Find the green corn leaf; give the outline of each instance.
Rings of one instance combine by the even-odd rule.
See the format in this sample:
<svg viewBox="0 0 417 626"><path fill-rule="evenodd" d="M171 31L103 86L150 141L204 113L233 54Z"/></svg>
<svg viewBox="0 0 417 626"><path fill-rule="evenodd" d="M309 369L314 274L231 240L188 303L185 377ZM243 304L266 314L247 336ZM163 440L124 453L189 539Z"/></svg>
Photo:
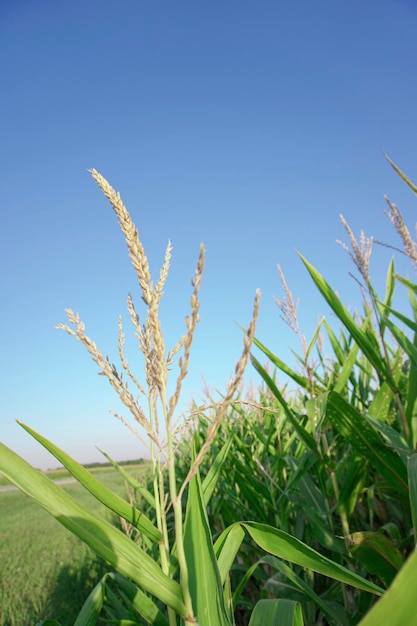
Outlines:
<svg viewBox="0 0 417 626"><path fill-rule="evenodd" d="M113 572L108 574L115 583L119 589L123 591L126 596L133 607L148 624L152 624L152 626L168 626L168 621L166 617L155 604L153 600L134 584L118 573Z"/></svg>
<svg viewBox="0 0 417 626"><path fill-rule="evenodd" d="M254 337L253 344L259 348L272 363L288 376L293 379L296 383L302 387L302 388L309 389L311 385L310 381L306 378L294 371L283 362L279 357L274 354L265 346L258 340Z"/></svg>
<svg viewBox="0 0 417 626"><path fill-rule="evenodd" d="M397 491L408 498L408 488L406 467L401 459L391 447L387 446L379 434L365 418L336 392L329 392L327 396L327 416L333 426L352 446L358 452L369 461L387 482Z"/></svg>
<svg viewBox="0 0 417 626"><path fill-rule="evenodd" d="M408 460L408 476L410 492L410 503L412 518L414 533L415 542L417 543L417 454L413 454Z"/></svg>
<svg viewBox="0 0 417 626"><path fill-rule="evenodd" d="M76 536L89 546L115 569L138 584L145 591L149 592L182 616L186 616L186 608L183 602L181 589L178 583L165 576L157 563L135 543L108 522L97 517L73 500L66 492L4 445L0 443L0 472L12 483L29 496Z"/></svg>
<svg viewBox="0 0 417 626"><path fill-rule="evenodd" d="M313 531L314 536L321 546L336 553L342 554L346 553L345 547L343 539L334 536L331 528L325 523L316 509L306 504L304 504L302 508L303 513L308 521Z"/></svg>
<svg viewBox="0 0 417 626"><path fill-rule="evenodd" d="M194 610L199 626L231 626L231 622L225 605L221 578L212 542L212 538L206 512L199 473L197 472L196 476L190 481L184 529L184 547L188 569L189 579L189 586Z"/></svg>
<svg viewBox="0 0 417 626"><path fill-rule="evenodd" d="M406 354L414 366L417 367L417 348L410 340L405 333L400 330L389 318L385 318L385 323L399 344L403 349Z"/></svg>
<svg viewBox="0 0 417 626"><path fill-rule="evenodd" d="M398 166L390 159L386 153L383 154L391 166L394 170L407 185L417 196L417 188L414 184Z"/></svg>
<svg viewBox="0 0 417 626"><path fill-rule="evenodd" d="M244 529L238 524L234 524L221 534L214 544L214 549L217 560L222 585L224 585L245 535Z"/></svg>
<svg viewBox="0 0 417 626"><path fill-rule="evenodd" d="M312 338L307 348L304 361L305 359L306 361L309 357L313 348L316 343L320 333L325 318L323 317L322 317L315 330Z"/></svg>
<svg viewBox="0 0 417 626"><path fill-rule="evenodd" d="M417 563L417 551L414 551L410 556L394 580L390 587L383 596L371 609L357 626L379 626L383 625L396 626L417 626L416 595Z"/></svg>
<svg viewBox="0 0 417 626"><path fill-rule="evenodd" d="M394 395L392 390L387 383L383 382L374 397L368 409L369 414L373 416L378 420L385 423L391 414L390 408ZM398 366L395 371L401 372ZM335 388L335 391L339 391L339 390Z"/></svg>
<svg viewBox="0 0 417 626"><path fill-rule="evenodd" d="M340 342L337 338L333 330L325 319L324 323L331 345L339 364L343 365L346 357L345 352Z"/></svg>
<svg viewBox="0 0 417 626"><path fill-rule="evenodd" d="M218 480L222 466L227 457L236 431L236 427L230 432L226 441L211 464L206 476L202 485L205 507L208 505Z"/></svg>
<svg viewBox="0 0 417 626"><path fill-rule="evenodd" d="M74 626L95 626L97 622L105 600L105 590L106 584L109 574L106 573L96 585L90 593L75 621Z"/></svg>
<svg viewBox="0 0 417 626"><path fill-rule="evenodd" d="M322 555L297 539L278 529L273 528L264 524L260 524L255 522L242 522L241 524L249 534L254 541L264 550L274 555L312 570L339 581L378 595L384 592L381 588L344 567Z"/></svg>
<svg viewBox="0 0 417 626"><path fill-rule="evenodd" d="M410 363L407 385L407 397L405 414L407 422L409 425L411 433L411 446L416 450L417 438L417 368L411 361ZM414 336L414 344L417 348L417 335Z"/></svg>
<svg viewBox="0 0 417 626"><path fill-rule="evenodd" d="M268 565L284 574L293 585L299 589L311 600L320 607L323 612L330 617L337 623L339 622L339 614L334 612L331 604L329 604L322 599L319 595L315 593L311 586L308 584L299 576L286 564L278 558L272 556L268 556L261 559L260 562ZM274 594L274 577L271 577L265 585L265 589Z"/></svg>
<svg viewBox="0 0 417 626"><path fill-rule="evenodd" d="M95 497L107 507L128 521L147 536L155 542L161 542L162 536L158 529L153 525L147 517L134 507L108 489L89 472L67 454L44 437L18 420L18 424L25 430L54 456L76 479L81 484Z"/></svg>
<svg viewBox="0 0 417 626"><path fill-rule="evenodd" d="M393 449L398 454L405 466L407 465L409 457L413 454L413 449L408 444L403 436L403 435L387 424L383 422L373 415L367 414L363 416L372 426L375 430L379 432L389 447Z"/></svg>
<svg viewBox="0 0 417 626"><path fill-rule="evenodd" d="M124 596L119 590L115 589L110 585L106 585L106 603L105 610L107 615L107 619L112 621L120 619L126 616L127 610L131 616L132 612L129 606L129 611L127 608L127 600Z"/></svg>
<svg viewBox="0 0 417 626"><path fill-rule="evenodd" d="M412 289L408 288L409 301L413 311L415 321L416 319L417 321L417 303L416 292Z"/></svg>
<svg viewBox="0 0 417 626"><path fill-rule="evenodd" d="M349 313L337 295L319 272L299 253L300 257L317 287L322 295L331 308L349 332L358 345L360 349L370 362L378 373L381 378L394 385L391 375L378 349L378 340L375 336L370 334L372 332L369 326L366 332L361 328L353 317Z"/></svg>
<svg viewBox="0 0 417 626"><path fill-rule="evenodd" d="M362 563L370 574L377 575L388 588L403 564L403 559L401 553L392 541L380 532L356 532L349 535L348 538L351 543L351 547L350 551L354 558Z"/></svg>
<svg viewBox="0 0 417 626"><path fill-rule="evenodd" d="M383 307L384 311L392 314L404 324L411 330L415 333L417 333L417 326L416 322L412 320L408 317L402 313L380 303L381 307Z"/></svg>
<svg viewBox="0 0 417 626"><path fill-rule="evenodd" d="M300 604L294 601L285 599L275 599L273 600L262 600L258 601L254 608L249 622L249 626L304 626L303 616Z"/></svg>
<svg viewBox="0 0 417 626"><path fill-rule="evenodd" d="M291 475L285 487L285 491L280 496L277 502L277 506L280 505L284 497L291 501L291 495L294 490L299 491L298 483L302 481L303 478L317 462L317 457L307 449L300 459L289 456L285 457L285 460L292 469Z"/></svg>
<svg viewBox="0 0 417 626"><path fill-rule="evenodd" d="M386 287L384 303L385 306L390 307L392 304L395 288L395 271L394 258L392 258L389 264L386 281Z"/></svg>
<svg viewBox="0 0 417 626"><path fill-rule="evenodd" d="M347 466L346 472L344 475L343 483L339 495L337 509L338 513L343 514L351 515L355 509L358 499L362 492L367 478L366 469L368 463L361 455L353 454Z"/></svg>
<svg viewBox="0 0 417 626"><path fill-rule="evenodd" d="M245 570L243 575L240 580L233 594L232 603L233 608L233 612L235 611L243 590L260 563L264 561L261 559Z"/></svg>
<svg viewBox="0 0 417 626"><path fill-rule="evenodd" d="M155 499L152 493L131 476L128 472L115 461L105 452L99 448L97 448L100 452L111 464L119 473L130 486L139 493L152 508L155 509Z"/></svg>
<svg viewBox="0 0 417 626"><path fill-rule="evenodd" d="M405 278L397 274L395 274L395 279L402 284L406 286L413 292L417 294L417 284L416 284Z"/></svg>
<svg viewBox="0 0 417 626"><path fill-rule="evenodd" d="M384 301L384 307L391 307L393 299L395 288L395 277L394 258L392 258L389 265L387 273L386 284L385 296ZM381 311L382 315L382 318L380 324L380 331L382 336L384 336L386 324L385 326L383 311ZM378 298L377 294L374 294L375 300L380 309L381 309L378 303Z"/></svg>
<svg viewBox="0 0 417 626"><path fill-rule="evenodd" d="M270 390L277 399L283 408L286 416L292 424L302 440L307 446L319 458L321 458L316 442L312 436L300 423L294 416L281 393L273 380L255 357L251 354L251 361L253 365L265 382Z"/></svg>
<svg viewBox="0 0 417 626"><path fill-rule="evenodd" d="M349 353L345 359L342 368L337 377L337 381L335 387L334 385L334 390L340 393L345 389L353 371L356 362L358 357L359 347L356 342L352 347Z"/></svg>
<svg viewBox="0 0 417 626"><path fill-rule="evenodd" d="M225 529L216 542L215 548L220 560L220 556L223 549L228 549L228 535L233 532L236 526L243 528L261 549L268 553L329 577L374 594L381 595L384 590L373 583L352 572L343 566L322 555L299 540L283 531L264 524L253 522L237 522ZM236 548L238 541L242 541L243 537L241 533L236 533L232 548Z"/></svg>

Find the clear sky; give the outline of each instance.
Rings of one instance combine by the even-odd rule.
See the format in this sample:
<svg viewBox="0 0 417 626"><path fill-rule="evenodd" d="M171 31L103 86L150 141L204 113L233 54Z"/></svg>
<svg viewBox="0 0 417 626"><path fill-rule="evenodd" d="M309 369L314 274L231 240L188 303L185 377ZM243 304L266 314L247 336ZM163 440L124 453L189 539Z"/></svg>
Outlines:
<svg viewBox="0 0 417 626"><path fill-rule="evenodd" d="M272 298L284 295L275 264L280 264L295 295L300 297L301 329L310 337L321 314L328 312L296 254L297 249L318 268L352 308L361 301L357 286L347 273L353 267L335 239L347 239L337 216L342 212L354 230L399 245L384 212L384 193L398 204L411 225L415 220L415 199L384 160L382 149L413 179L417 180L417 84L415 78L417 51L417 6L414 0L213 1L76 0L0 1L1 114L0 119L1 240L0 371L0 439L39 468L57 465L13 420L21 419L83 462L99 459L95 444L117 459L136 458L148 454L108 410L120 408L115 395L79 343L53 326L65 320L65 307L79 311L89 334L114 362L117 358L117 315L124 312L127 292L139 295L114 213L86 170L96 167L120 193L137 226L156 277L169 238L174 246L171 272L162 309L163 325L169 347L183 333L192 277L201 240L208 251L201 297L201 315L183 402L200 393L203 376L211 388L223 391L241 351L242 335L237 325L249 323L256 287L263 291L257 337L293 365L290 348L298 350L297 339L282 321ZM389 253L375 249L371 273L377 286L382 288ZM255 372L248 370L248 379L258 380ZM138 358L138 378L143 374Z"/></svg>

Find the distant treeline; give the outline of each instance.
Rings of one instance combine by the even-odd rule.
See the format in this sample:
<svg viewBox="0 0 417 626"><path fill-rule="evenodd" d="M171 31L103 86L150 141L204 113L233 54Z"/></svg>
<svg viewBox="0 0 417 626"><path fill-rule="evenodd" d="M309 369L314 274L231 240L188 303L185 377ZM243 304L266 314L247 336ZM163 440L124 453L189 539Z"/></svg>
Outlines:
<svg viewBox="0 0 417 626"><path fill-rule="evenodd" d="M88 469L106 467L112 467L112 464L109 462L105 462L101 463L97 462L94 462L90 463L82 464L84 465L82 466ZM123 466L136 465L143 464L147 462L145 459L141 458L139 459L133 460L129 460L117 462L119 466Z"/></svg>

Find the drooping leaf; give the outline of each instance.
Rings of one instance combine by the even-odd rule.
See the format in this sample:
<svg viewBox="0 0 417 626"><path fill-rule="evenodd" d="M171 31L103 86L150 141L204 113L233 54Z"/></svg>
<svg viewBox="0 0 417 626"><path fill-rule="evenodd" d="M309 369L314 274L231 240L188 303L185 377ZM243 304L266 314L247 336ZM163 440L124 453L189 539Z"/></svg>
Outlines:
<svg viewBox="0 0 417 626"><path fill-rule="evenodd" d="M324 556L294 537L283 531L264 524L253 522L237 522L222 532L216 543L221 548L217 551L220 560L221 549L228 545L227 535L233 531L236 526L241 526L262 550L273 555L317 572L334 579L377 595L381 594L384 590L373 583L352 572L338 563Z"/></svg>
<svg viewBox="0 0 417 626"><path fill-rule="evenodd" d="M54 444L22 422L18 421L18 424L51 453L76 479L81 484L95 497L108 508L128 521L156 543L162 540L162 536L158 529L152 524L148 518L132 505L127 502L115 494L98 480L81 465Z"/></svg>
<svg viewBox="0 0 417 626"><path fill-rule="evenodd" d="M120 573L134 581L145 591L149 592L184 617L187 612L182 597L181 589L178 583L165 576L158 564L143 550L123 533L108 522L96 516L72 499L66 492L40 472L31 467L28 463L0 442L0 472L11 482L30 497L75 535L83 541Z"/></svg>

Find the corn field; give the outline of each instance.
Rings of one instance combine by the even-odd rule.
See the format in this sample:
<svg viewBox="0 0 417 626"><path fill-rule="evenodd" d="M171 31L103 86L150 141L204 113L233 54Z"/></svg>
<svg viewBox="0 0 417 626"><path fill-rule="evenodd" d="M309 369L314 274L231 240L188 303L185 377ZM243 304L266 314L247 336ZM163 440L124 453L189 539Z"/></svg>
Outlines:
<svg viewBox="0 0 417 626"><path fill-rule="evenodd" d="M352 315L326 280L301 254L300 259L318 291L338 321L337 330L323 317L309 341L301 332L293 295L279 266L285 296L276 302L279 313L299 338L300 349L295 370L270 350L255 332L261 293L254 294L252 317L242 332L242 352L223 398L207 397L204 406L191 405L188 415L178 422L175 417L199 319L199 298L204 269L205 249L201 247L191 287L190 311L185 320L185 330L175 346L166 346L158 312L171 262L171 245L167 247L158 281L154 284L140 235L120 196L95 169L90 173L116 214L137 278L142 303L139 317L133 295L127 297L128 316L144 362L144 382L131 369L124 349L125 327L119 318L119 366L114 366L89 336L79 314L67 309L67 322L58 327L80 342L126 407L131 418L116 416L149 447L153 467L148 481L137 482L108 457L126 480L126 498L116 495L66 453L25 424L20 425L63 464L82 486L123 521L119 528L93 514L4 445L0 443L0 472L103 558L109 567L87 599L74 625L238 626L362 625L416 625L417 564L415 548L417 516L417 285L396 273L394 257L387 269L385 294L379 295L373 287L370 270L373 241L362 233L358 239L342 216L348 243L341 244L351 258L363 293L363 311ZM388 199L388 214L413 268L417 266L417 248L398 208ZM241 390L246 367L254 367L259 383L249 390ZM396 310L395 295L398 289L408 290L409 311ZM417 188L387 156L387 161L415 195ZM168 377L174 376L173 394L168 394ZM42 626L60 626L51 616ZM324 336L332 354L323 353Z"/></svg>

